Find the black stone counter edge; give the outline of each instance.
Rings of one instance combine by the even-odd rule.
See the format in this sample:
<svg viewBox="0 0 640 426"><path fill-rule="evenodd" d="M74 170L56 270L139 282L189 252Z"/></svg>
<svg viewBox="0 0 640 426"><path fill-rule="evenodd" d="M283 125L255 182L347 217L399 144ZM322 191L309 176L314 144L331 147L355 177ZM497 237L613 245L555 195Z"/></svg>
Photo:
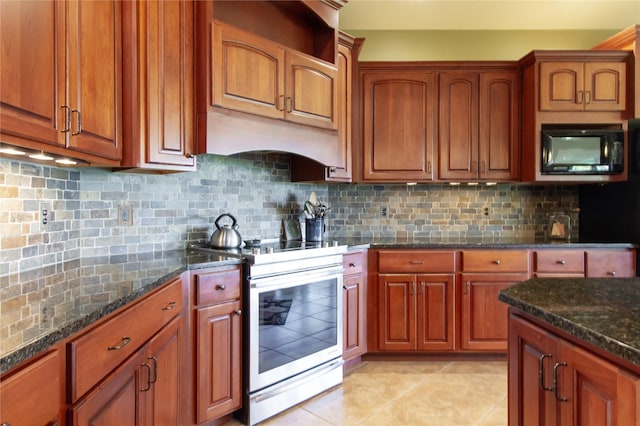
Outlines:
<svg viewBox="0 0 640 426"><path fill-rule="evenodd" d="M538 319L543 321L551 326L563 331L580 340L590 344L637 366L640 368L640 348L636 348L602 334L555 314L551 313L500 291L498 299L517 309Z"/></svg>
<svg viewBox="0 0 640 426"><path fill-rule="evenodd" d="M157 278L143 287L122 298L108 304L79 319L40 338L0 358L0 375L21 363L43 352L52 346L75 333L79 331L118 309L138 299L148 293L178 276L185 271L216 267L220 267L231 264L241 264L243 260L235 258L225 258L224 260L206 261L207 256L202 256L202 261L189 262L185 265L178 267L170 273Z"/></svg>

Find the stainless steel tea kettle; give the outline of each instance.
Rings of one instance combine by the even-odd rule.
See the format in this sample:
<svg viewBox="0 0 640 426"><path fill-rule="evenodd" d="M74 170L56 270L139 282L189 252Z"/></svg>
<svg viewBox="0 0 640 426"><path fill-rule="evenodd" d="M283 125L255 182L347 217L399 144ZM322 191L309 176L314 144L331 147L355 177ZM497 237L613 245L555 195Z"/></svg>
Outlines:
<svg viewBox="0 0 640 426"><path fill-rule="evenodd" d="M237 222L235 217L229 213L222 214L214 221L217 229L211 236L211 245L216 248L223 249L227 249L240 247L242 243L242 239L241 236L237 230L238 228ZM227 224L221 227L219 221L225 216L232 219L232 225Z"/></svg>

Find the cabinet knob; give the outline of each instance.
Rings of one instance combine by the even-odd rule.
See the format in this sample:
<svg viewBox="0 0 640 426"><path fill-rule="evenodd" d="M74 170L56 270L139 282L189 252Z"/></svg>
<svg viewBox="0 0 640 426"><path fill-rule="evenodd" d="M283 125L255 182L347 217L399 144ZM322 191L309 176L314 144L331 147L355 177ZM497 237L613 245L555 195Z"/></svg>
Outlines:
<svg viewBox="0 0 640 426"><path fill-rule="evenodd" d="M185 152L185 157L191 159L189 158L193 158L195 156L191 153L187 152L186 154Z"/></svg>
<svg viewBox="0 0 640 426"><path fill-rule="evenodd" d="M235 314L239 316L242 315L242 310L238 309L240 310L236 310L235 313Z"/></svg>
<svg viewBox="0 0 640 426"><path fill-rule="evenodd" d="M358 265L354 262L350 262L349 265L349 267L355 267Z"/></svg>
<svg viewBox="0 0 640 426"><path fill-rule="evenodd" d="M223 284L219 284L215 286L215 289L219 291L224 291L226 288L227 287Z"/></svg>
<svg viewBox="0 0 640 426"><path fill-rule="evenodd" d="M336 167L330 167L329 169L330 173L336 173L337 169Z"/></svg>
<svg viewBox="0 0 640 426"><path fill-rule="evenodd" d="M557 263L561 265L565 265L566 263L566 261L564 260L558 260Z"/></svg>
<svg viewBox="0 0 640 426"><path fill-rule="evenodd" d="M347 286L344 286L343 284L343 289L346 290L347 290Z"/></svg>
<svg viewBox="0 0 640 426"><path fill-rule="evenodd" d="M501 260L497 259L499 260L495 260L494 262L496 265L500 265L501 264Z"/></svg>
<svg viewBox="0 0 640 426"><path fill-rule="evenodd" d="M609 272L609 275L615 277L616 275L616 271L613 271Z"/></svg>

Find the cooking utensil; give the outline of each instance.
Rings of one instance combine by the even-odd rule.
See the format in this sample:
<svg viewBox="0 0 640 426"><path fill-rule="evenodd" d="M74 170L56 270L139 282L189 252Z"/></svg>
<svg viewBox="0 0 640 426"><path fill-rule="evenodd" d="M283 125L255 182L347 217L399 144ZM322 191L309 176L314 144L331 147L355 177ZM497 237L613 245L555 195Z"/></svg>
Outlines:
<svg viewBox="0 0 640 426"><path fill-rule="evenodd" d="M238 227L236 218L229 213L223 213L214 221L217 229L211 236L211 245L216 248L223 249L237 248L241 246L243 241L239 232L237 231ZM221 227L219 223L223 217L229 217L232 221L231 225L226 224Z"/></svg>
<svg viewBox="0 0 640 426"><path fill-rule="evenodd" d="M318 203L317 197L315 192L311 192L309 199L309 200L313 206L317 205Z"/></svg>

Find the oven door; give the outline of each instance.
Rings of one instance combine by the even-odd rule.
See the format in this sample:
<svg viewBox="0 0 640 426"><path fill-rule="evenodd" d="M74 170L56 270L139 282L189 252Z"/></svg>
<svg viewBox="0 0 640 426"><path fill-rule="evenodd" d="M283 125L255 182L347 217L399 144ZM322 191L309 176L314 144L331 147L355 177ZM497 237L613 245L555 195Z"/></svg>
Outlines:
<svg viewBox="0 0 640 426"><path fill-rule="evenodd" d="M343 269L342 265L301 273L292 273L249 281L250 300L249 305L249 392L252 393L342 356L343 322Z"/></svg>

